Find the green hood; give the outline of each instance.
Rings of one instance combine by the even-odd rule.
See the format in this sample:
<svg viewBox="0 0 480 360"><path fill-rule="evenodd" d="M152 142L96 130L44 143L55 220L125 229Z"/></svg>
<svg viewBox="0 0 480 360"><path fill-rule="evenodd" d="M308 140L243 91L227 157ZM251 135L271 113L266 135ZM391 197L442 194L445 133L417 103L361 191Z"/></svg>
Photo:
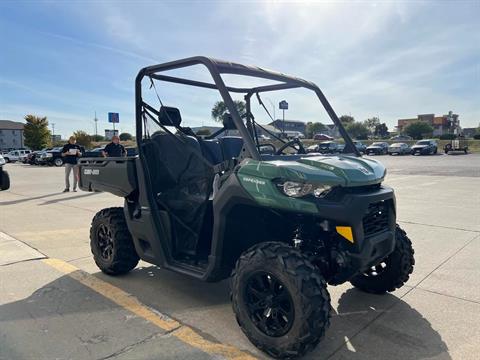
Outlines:
<svg viewBox="0 0 480 360"><path fill-rule="evenodd" d="M245 161L239 171L239 175L247 175L270 180L278 178L294 181L315 183L348 187L369 185L382 182L386 174L385 167L376 160L359 157L339 155L319 155L317 156L307 156L294 161L277 160L267 161L258 161L250 159Z"/></svg>

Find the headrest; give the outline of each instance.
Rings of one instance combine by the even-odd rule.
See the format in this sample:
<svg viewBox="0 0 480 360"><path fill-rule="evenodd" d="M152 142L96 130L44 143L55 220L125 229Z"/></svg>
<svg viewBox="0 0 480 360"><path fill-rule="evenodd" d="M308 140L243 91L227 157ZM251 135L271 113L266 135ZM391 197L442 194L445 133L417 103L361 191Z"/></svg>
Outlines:
<svg viewBox="0 0 480 360"><path fill-rule="evenodd" d="M161 124L165 126L172 126L179 127L182 121L180 112L178 108L163 106L160 109L158 119Z"/></svg>
<svg viewBox="0 0 480 360"><path fill-rule="evenodd" d="M223 126L225 130L235 130L237 129L232 117L231 114L227 113L226 112L223 116Z"/></svg>

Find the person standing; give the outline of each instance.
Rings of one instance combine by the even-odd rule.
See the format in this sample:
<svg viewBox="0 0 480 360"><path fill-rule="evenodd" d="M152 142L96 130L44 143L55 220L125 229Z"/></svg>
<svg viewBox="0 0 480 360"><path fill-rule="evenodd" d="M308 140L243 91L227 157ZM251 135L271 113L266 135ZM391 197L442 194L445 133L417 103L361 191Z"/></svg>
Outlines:
<svg viewBox="0 0 480 360"><path fill-rule="evenodd" d="M118 136L114 136L113 135L112 140L109 144L108 143L102 153L104 157L124 157L128 154L127 153L123 145L120 144L120 140Z"/></svg>
<svg viewBox="0 0 480 360"><path fill-rule="evenodd" d="M70 192L70 184L69 177L73 169L73 191L76 192L79 175L78 158L82 156L81 147L76 144L76 139L73 135L69 139L68 143L64 145L62 150L61 155L64 159L65 167L65 188L63 192Z"/></svg>

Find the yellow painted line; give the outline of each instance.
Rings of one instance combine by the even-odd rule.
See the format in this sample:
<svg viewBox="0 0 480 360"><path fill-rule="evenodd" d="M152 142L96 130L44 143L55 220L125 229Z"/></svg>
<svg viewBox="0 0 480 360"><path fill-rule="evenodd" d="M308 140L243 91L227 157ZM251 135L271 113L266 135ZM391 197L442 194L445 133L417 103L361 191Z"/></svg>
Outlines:
<svg viewBox="0 0 480 360"><path fill-rule="evenodd" d="M62 260L49 258L42 260L44 263L67 275L124 308L140 317L145 319L154 324L165 331L171 331L171 335L191 346L213 355L218 355L227 359L238 360L248 360L256 358L230 345L215 343L204 338L188 326L182 324L158 312L151 309L130 294Z"/></svg>

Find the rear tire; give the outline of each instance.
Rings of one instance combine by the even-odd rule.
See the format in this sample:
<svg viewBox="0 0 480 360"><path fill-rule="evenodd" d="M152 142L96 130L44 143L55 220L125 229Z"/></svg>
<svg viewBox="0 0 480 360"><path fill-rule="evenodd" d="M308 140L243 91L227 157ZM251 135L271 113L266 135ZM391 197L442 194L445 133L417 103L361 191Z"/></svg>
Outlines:
<svg viewBox="0 0 480 360"><path fill-rule="evenodd" d="M266 242L255 246L244 252L238 260L232 279L232 305L239 325L244 333L255 346L275 358L290 358L301 356L314 348L322 338L329 325L330 309L330 297L327 290L325 281L317 269L297 250L285 244L276 242Z"/></svg>
<svg viewBox="0 0 480 360"><path fill-rule="evenodd" d="M8 190L10 187L10 180L9 175L6 171L0 170L1 179L0 180L0 190Z"/></svg>
<svg viewBox="0 0 480 360"><path fill-rule="evenodd" d="M105 273L111 275L117 275L126 273L135 268L139 261L139 257L136 252L131 235L126 224L123 208L116 207L104 209L98 212L93 219L90 230L90 241L91 249L96 265Z"/></svg>
<svg viewBox="0 0 480 360"><path fill-rule="evenodd" d="M404 231L397 224L396 229L395 249L390 255L367 273L357 275L350 281L352 285L363 291L370 293L381 294L387 292L391 292L401 287L407 282L415 264L414 255L414 251L410 240Z"/></svg>

